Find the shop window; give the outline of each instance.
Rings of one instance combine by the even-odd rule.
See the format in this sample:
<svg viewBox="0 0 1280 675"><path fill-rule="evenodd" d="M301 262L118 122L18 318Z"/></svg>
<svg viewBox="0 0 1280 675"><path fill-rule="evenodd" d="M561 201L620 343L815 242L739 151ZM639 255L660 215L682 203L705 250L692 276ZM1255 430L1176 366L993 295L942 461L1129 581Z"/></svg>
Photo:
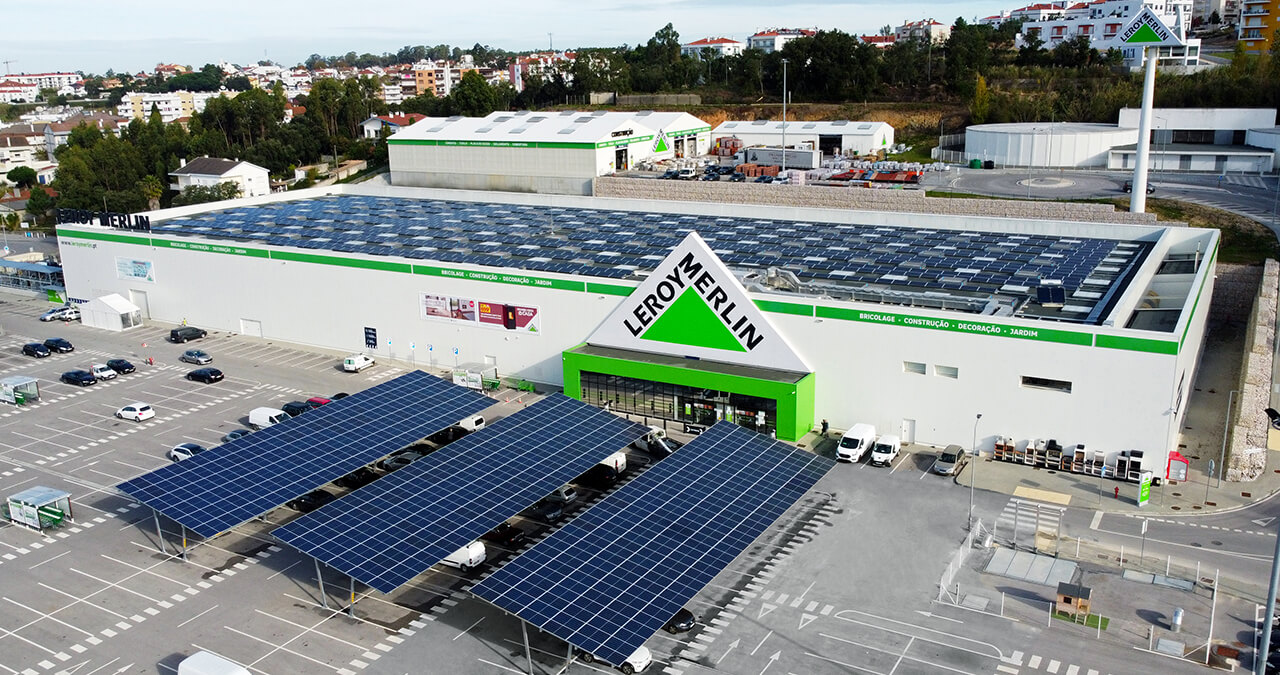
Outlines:
<svg viewBox="0 0 1280 675"><path fill-rule="evenodd" d="M921 363L908 361L903 361L903 368L904 372L922 375L926 374L927 367L925 363Z"/></svg>
<svg viewBox="0 0 1280 675"><path fill-rule="evenodd" d="M935 365L934 370L936 376L954 379L958 379L958 367L951 366Z"/></svg>
<svg viewBox="0 0 1280 675"><path fill-rule="evenodd" d="M1053 379L1028 376L1021 376L1021 382L1023 387L1048 390L1063 392L1068 394L1072 392L1072 382Z"/></svg>

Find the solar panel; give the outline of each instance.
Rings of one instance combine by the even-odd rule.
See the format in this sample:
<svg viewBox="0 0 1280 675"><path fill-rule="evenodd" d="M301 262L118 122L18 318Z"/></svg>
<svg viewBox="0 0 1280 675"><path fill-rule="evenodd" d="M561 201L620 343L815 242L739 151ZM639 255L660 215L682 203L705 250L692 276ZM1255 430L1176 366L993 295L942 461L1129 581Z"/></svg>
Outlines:
<svg viewBox="0 0 1280 675"><path fill-rule="evenodd" d="M648 428L560 394L554 394L453 443L333 503L273 531L272 535L383 593L390 592L464 546L641 437Z"/></svg>
<svg viewBox="0 0 1280 675"><path fill-rule="evenodd" d="M472 593L615 666L623 662L835 465L832 460L796 449L731 423L720 422L523 554L503 566L474 588Z"/></svg>
<svg viewBox="0 0 1280 675"><path fill-rule="evenodd" d="M174 464L121 483L117 488L205 537L213 536L280 505L492 405L493 401L478 393L420 371L414 371Z"/></svg>

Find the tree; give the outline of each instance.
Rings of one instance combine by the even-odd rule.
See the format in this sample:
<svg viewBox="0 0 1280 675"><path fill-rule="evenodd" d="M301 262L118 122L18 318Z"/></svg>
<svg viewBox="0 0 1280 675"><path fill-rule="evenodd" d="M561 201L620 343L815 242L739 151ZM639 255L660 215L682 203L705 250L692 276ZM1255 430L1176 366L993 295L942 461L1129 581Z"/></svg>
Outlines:
<svg viewBox="0 0 1280 675"><path fill-rule="evenodd" d="M21 220L16 212L9 212L4 219L4 230L15 230L19 227Z"/></svg>
<svg viewBox="0 0 1280 675"><path fill-rule="evenodd" d="M1212 25L1216 25L1221 23L1221 17L1218 11L1214 10L1209 16L1208 23Z"/></svg>
<svg viewBox="0 0 1280 675"><path fill-rule="evenodd" d="M462 75L460 84L450 93L451 107L456 114L468 116L483 116L495 111L498 105L498 99L493 89L477 71L468 71Z"/></svg>
<svg viewBox="0 0 1280 675"><path fill-rule="evenodd" d="M55 200L48 194L43 186L36 186L31 191L26 207L27 213L31 215L37 224L43 224L47 213L55 206Z"/></svg>
<svg viewBox="0 0 1280 675"><path fill-rule="evenodd" d="M227 181L214 186L191 185L184 188L180 194L172 200L172 206L182 206L234 199L239 197L241 193L240 187L235 182Z"/></svg>
<svg viewBox="0 0 1280 675"><path fill-rule="evenodd" d="M160 198L164 195L165 187L161 180L154 175L148 174L141 179L138 183L138 188L147 201L148 206L148 210L157 210L160 206Z"/></svg>
<svg viewBox="0 0 1280 675"><path fill-rule="evenodd" d="M20 188L29 188L36 184L37 180L37 172L33 169L27 166L18 166L11 170L6 175L6 179Z"/></svg>
<svg viewBox="0 0 1280 675"><path fill-rule="evenodd" d="M971 119L974 124L981 124L986 121L990 108L990 95L985 78L980 73L976 78L974 89L974 94L970 106Z"/></svg>

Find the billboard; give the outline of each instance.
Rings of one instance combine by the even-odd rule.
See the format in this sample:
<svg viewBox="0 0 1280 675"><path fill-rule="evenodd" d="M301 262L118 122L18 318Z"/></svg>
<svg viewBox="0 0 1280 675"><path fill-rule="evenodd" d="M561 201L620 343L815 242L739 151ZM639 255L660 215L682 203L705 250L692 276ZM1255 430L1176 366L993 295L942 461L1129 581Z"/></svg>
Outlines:
<svg viewBox="0 0 1280 675"><path fill-rule="evenodd" d="M539 308L450 296L445 296L422 293L420 297L420 315L423 319L473 325L490 328L537 335L541 330Z"/></svg>
<svg viewBox="0 0 1280 675"><path fill-rule="evenodd" d="M119 257L115 258L118 278L123 279L132 279L155 283L153 264L151 261Z"/></svg>

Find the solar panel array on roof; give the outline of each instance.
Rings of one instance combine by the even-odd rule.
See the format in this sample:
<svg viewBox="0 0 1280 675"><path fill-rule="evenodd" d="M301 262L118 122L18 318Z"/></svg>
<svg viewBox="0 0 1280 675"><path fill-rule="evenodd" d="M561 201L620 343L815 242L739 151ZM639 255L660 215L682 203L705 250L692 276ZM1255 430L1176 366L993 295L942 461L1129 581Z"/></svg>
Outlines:
<svg viewBox="0 0 1280 675"><path fill-rule="evenodd" d="M647 428L560 394L554 394L453 443L341 499L273 531L275 537L386 594L589 469L594 464L624 448L647 432Z"/></svg>
<svg viewBox="0 0 1280 675"><path fill-rule="evenodd" d="M119 489L203 536L211 537L351 472L356 469L492 405L493 401L478 393L419 371L413 371L192 457L119 484Z"/></svg>
<svg viewBox="0 0 1280 675"><path fill-rule="evenodd" d="M722 421L489 576L472 590L474 594L613 665L618 665L650 637L835 465L832 460L796 449L731 423Z"/></svg>
<svg viewBox="0 0 1280 675"><path fill-rule="evenodd" d="M1150 249L1151 243L1094 238L808 222L385 197L344 195L229 209L173 219L153 226L154 233L195 235L252 243L441 262L622 279L640 279L690 231L698 231L730 268L762 272L772 267L794 274L801 282L819 284L821 293L839 298L874 301L879 290L904 291L923 297L935 292L984 300L995 295L1030 302L1039 279L1057 279L1073 302L1093 308L1104 300L1072 295L1089 279L1103 280L1121 289ZM1035 316L1081 322L1087 318L1037 310ZM899 302L886 294L880 302ZM1087 320L1102 320L1094 311Z"/></svg>

